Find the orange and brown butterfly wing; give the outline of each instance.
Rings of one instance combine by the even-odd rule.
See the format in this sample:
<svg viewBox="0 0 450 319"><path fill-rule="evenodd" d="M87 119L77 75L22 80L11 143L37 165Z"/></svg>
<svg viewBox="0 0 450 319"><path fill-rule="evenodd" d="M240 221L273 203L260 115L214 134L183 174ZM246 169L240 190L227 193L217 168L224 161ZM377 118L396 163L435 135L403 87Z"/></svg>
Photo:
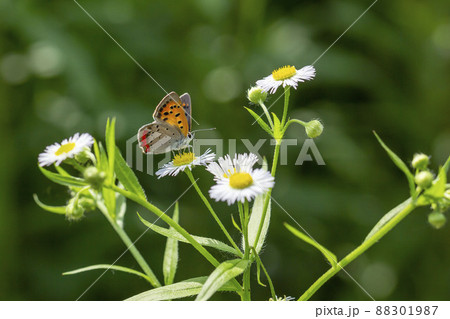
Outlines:
<svg viewBox="0 0 450 319"><path fill-rule="evenodd" d="M153 116L156 122L165 122L171 126L176 127L180 130L184 137L186 137L190 130L190 98L186 99L185 93L182 100L175 92L171 92L163 98L156 108ZM189 99L189 105L187 103Z"/></svg>

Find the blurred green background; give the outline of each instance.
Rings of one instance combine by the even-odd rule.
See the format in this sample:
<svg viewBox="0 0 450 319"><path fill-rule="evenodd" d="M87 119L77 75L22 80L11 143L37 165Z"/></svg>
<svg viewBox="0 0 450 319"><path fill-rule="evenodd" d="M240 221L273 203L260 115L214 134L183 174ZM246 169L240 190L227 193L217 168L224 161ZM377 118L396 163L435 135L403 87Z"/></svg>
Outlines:
<svg viewBox="0 0 450 319"><path fill-rule="evenodd" d="M165 94L72 0L0 0L0 291L0 300L73 300L78 298L99 275L99 271L64 277L61 272L92 264L111 263L124 251L124 245L99 212L88 214L82 221L73 223L38 208L31 197L34 192L49 205L62 205L69 199L65 189L48 181L37 169L37 156L46 146L79 132L90 132L96 139L103 140L106 117L117 116L118 146L125 152L125 143L141 125L150 122L154 107ZM305 120L321 118L326 129L316 143L327 165L322 167L307 161L302 167L294 165L306 134L299 126L290 127L287 138L299 138L299 146L289 146L288 165L279 168L273 197L315 238L341 258L358 245L381 216L408 196L407 180L389 159L372 135L373 129L404 159L409 161L415 152L421 151L431 155L434 168L443 163L450 150L449 106L450 102L450 2L440 0L422 1L414 0L384 1L380 0L316 63L317 77L291 93L291 116ZM365 0L318 1L206 0L172 1L80 0L80 4L168 91L190 92L193 102L194 128L217 127L216 131L199 133L196 137L257 140L266 136L242 106L247 104L245 90L277 67L288 64L300 67L312 63L372 2ZM346 269L376 300L450 300L450 233L447 226L437 232L427 224L428 207L415 211L391 233ZM329 266L319 253L287 232L282 224L291 220L283 210L273 204L271 226L262 258L274 281L277 294L299 297ZM126 274L108 272L83 296L82 300L120 300L149 289L145 281ZM180 201L181 224L191 233L226 240L192 189ZM186 176L160 179L136 172L152 203L165 210L189 185ZM369 300L368 296L342 271L318 291L313 300ZM180 262L176 281L209 274L213 268L191 247L180 243ZM160 278L165 239L150 231L136 244ZM146 229L136 218L137 209L150 221L154 216L130 203L125 227L132 239L136 238ZM198 167L194 172L205 192L212 184L212 177ZM230 215L234 208L219 203L217 208L224 223L232 231ZM253 299L268 300L269 290L258 286L253 274ZM136 262L127 254L116 263L138 269ZM216 300L238 299L234 295L222 293L215 296ZM271 158L272 148L266 143L261 152ZM281 114L281 102L270 109ZM237 151L246 151L238 140ZM213 252L221 260L227 257Z"/></svg>

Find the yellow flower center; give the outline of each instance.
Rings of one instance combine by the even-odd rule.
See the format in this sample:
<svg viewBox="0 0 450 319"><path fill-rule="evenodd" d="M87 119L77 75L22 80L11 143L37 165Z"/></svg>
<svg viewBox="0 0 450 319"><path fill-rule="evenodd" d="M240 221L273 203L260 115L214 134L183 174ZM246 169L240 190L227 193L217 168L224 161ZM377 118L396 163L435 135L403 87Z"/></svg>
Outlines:
<svg viewBox="0 0 450 319"><path fill-rule="evenodd" d="M296 74L296 70L294 66L290 66L289 65L285 66L273 71L272 74L274 80L279 81L285 80L290 78Z"/></svg>
<svg viewBox="0 0 450 319"><path fill-rule="evenodd" d="M239 189L244 189L248 187L253 184L253 180L250 174L248 173L235 173L230 176L229 184L232 188Z"/></svg>
<svg viewBox="0 0 450 319"><path fill-rule="evenodd" d="M74 143L68 143L61 145L57 151L55 153L56 156L59 156L63 154L63 153L67 153L73 150L76 144Z"/></svg>
<svg viewBox="0 0 450 319"><path fill-rule="evenodd" d="M193 162L195 158L194 153L190 152L185 153L174 155L173 161L173 165L176 166L180 166L189 164Z"/></svg>

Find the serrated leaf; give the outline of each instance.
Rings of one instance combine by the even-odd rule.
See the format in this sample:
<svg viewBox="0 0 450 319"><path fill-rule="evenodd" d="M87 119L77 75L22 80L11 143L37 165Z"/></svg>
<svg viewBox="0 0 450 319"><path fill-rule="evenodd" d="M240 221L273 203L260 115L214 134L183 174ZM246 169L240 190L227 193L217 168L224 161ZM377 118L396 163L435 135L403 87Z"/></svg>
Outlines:
<svg viewBox="0 0 450 319"><path fill-rule="evenodd" d="M382 217L372 229L366 237L364 241L368 240L376 233L387 223L398 214L404 210L411 202L411 198L408 198L408 199L392 209Z"/></svg>
<svg viewBox="0 0 450 319"><path fill-rule="evenodd" d="M167 236L167 240L166 244L164 257L163 262L163 272L165 285L169 285L173 283L177 267L178 261L178 240ZM179 209L178 202L176 202L174 211L172 219L178 224L179 218ZM171 226L169 230L174 230Z"/></svg>
<svg viewBox="0 0 450 319"><path fill-rule="evenodd" d="M284 222L284 226L293 234L297 237L301 239L305 242L311 245L320 251L325 258L329 261L333 268L335 268L337 264L337 258L334 254L314 240L308 236L302 233L301 231L294 227Z"/></svg>
<svg viewBox="0 0 450 319"><path fill-rule="evenodd" d="M265 131L270 135L272 136L273 135L271 130L268 124L263 120L261 116L260 116L252 110L249 108L245 107L247 110L254 118L264 131Z"/></svg>
<svg viewBox="0 0 450 319"><path fill-rule="evenodd" d="M415 183L413 174L411 172L405 163L385 144L377 134L374 130L373 132L378 141L385 150L391 159L394 163L406 176L409 184L410 191L410 195L413 199L414 198L416 193L415 188Z"/></svg>
<svg viewBox="0 0 450 319"><path fill-rule="evenodd" d="M80 178L75 177L71 176L65 176L55 173L52 172L39 166L39 168L44 175L49 179L54 182L58 184L66 186L81 187L89 185L86 181Z"/></svg>
<svg viewBox="0 0 450 319"><path fill-rule="evenodd" d="M66 211L66 206L51 206L44 204L41 202L36 194L33 194L33 198L38 206L45 210L53 213L65 215Z"/></svg>
<svg viewBox="0 0 450 319"><path fill-rule="evenodd" d="M234 248L218 240L205 237L195 236L196 235L191 235L200 245L217 249L235 255L239 256L239 255ZM141 217L138 212L138 216L143 224L157 233L166 237L172 238L184 243L190 243L183 236L173 229L169 229L158 226L151 223Z"/></svg>
<svg viewBox="0 0 450 319"><path fill-rule="evenodd" d="M115 173L117 177L120 182L125 188L127 190L137 195L146 200L146 196L144 191L132 169L128 165L125 160L122 156L119 149L116 146L115 153Z"/></svg>
<svg viewBox="0 0 450 319"><path fill-rule="evenodd" d="M64 274L62 275L71 275L80 273L93 270L102 269L115 270L132 274L139 276L145 279L151 283L153 283L152 282L147 275L136 270L121 266L116 265L100 264L96 264L98 265L93 265L62 273Z"/></svg>
<svg viewBox="0 0 450 319"><path fill-rule="evenodd" d="M206 301L217 291L226 283L230 280L243 273L246 268L250 262L249 260L237 259L229 260L222 263L213 271L206 281L196 299L198 301Z"/></svg>
<svg viewBox="0 0 450 319"><path fill-rule="evenodd" d="M262 217L264 205L266 194L261 194L263 195L259 195L255 198L248 226L248 236L250 246L255 248L258 254L260 252L263 246L268 229L270 221L271 213L271 200L270 198L262 229L257 243L255 243L256 238L259 228ZM242 238L242 244L244 241Z"/></svg>
<svg viewBox="0 0 450 319"><path fill-rule="evenodd" d="M189 279L181 282L166 286L153 289L147 291L126 299L128 301L157 301L178 299L196 295L200 292L202 288L208 277L204 276L205 277L198 277ZM225 283L218 291L235 291L235 287L229 283Z"/></svg>

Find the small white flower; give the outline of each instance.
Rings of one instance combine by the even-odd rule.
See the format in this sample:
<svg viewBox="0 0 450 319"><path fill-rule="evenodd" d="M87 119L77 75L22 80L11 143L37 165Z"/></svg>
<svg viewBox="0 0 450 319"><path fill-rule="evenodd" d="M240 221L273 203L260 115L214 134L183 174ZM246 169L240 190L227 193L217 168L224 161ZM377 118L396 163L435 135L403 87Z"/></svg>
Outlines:
<svg viewBox="0 0 450 319"><path fill-rule="evenodd" d="M215 158L215 154L210 152L212 151L209 148L205 153L197 157L191 152L187 152L175 155L172 161L166 164L160 169L155 174L160 178L168 175L170 176L174 176L188 168L192 171L192 167L201 165L205 165L214 160Z"/></svg>
<svg viewBox="0 0 450 319"><path fill-rule="evenodd" d="M258 159L256 155L252 154L240 154L231 159L229 155L218 159L218 163L214 162L207 165L207 170L213 174L217 185L213 185L209 191L210 197L218 201L226 201L229 206L237 201L240 202L250 201L259 194L263 194L274 186L274 178L270 173L262 169L254 169L252 168Z"/></svg>
<svg viewBox="0 0 450 319"><path fill-rule="evenodd" d="M273 95L281 84L283 87L290 86L296 89L298 82L302 82L313 79L316 73L315 68L311 65L306 66L298 70L293 66L288 65L273 71L272 74L256 82L257 85L262 88L262 90Z"/></svg>
<svg viewBox="0 0 450 319"><path fill-rule="evenodd" d="M48 166L54 163L58 166L62 162L68 158L73 158L77 154L85 150L85 148L90 148L94 142L93 138L90 134L86 133L81 134L77 133L73 136L68 139L64 139L61 144L57 143L46 147L45 151L39 155L38 160L40 166Z"/></svg>

